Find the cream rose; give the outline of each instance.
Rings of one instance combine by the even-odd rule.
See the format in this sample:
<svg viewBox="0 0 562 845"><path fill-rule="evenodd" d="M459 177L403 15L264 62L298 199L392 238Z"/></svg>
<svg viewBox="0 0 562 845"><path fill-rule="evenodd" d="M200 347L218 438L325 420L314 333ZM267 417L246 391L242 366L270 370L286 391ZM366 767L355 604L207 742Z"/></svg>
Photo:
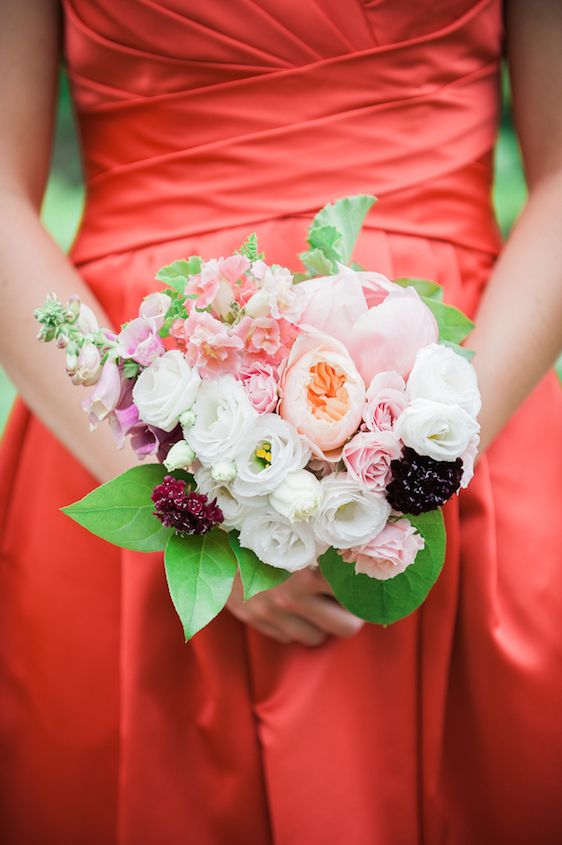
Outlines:
<svg viewBox="0 0 562 845"><path fill-rule="evenodd" d="M138 410L141 421L169 432L177 425L180 415L195 402L201 381L198 371L188 364L181 352L174 350L165 353L156 359L141 372L133 388L133 400Z"/></svg>
<svg viewBox="0 0 562 845"><path fill-rule="evenodd" d="M412 400L420 398L439 402L458 405L473 417L477 416L481 406L480 394L478 388L476 373L471 363L450 348L437 344L430 344L418 352L408 380L408 392Z"/></svg>
<svg viewBox="0 0 562 845"><path fill-rule="evenodd" d="M452 461L464 454L473 438L479 431L480 427L476 420L458 405L447 404L419 398L412 401L395 423L395 432L405 445L413 449L419 454L443 461Z"/></svg>

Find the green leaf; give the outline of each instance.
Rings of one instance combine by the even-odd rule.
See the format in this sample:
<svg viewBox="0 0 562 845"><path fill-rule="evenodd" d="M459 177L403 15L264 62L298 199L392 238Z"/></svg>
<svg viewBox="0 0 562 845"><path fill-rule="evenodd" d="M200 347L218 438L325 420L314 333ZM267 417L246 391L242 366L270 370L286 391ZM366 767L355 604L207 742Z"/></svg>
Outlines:
<svg viewBox="0 0 562 845"><path fill-rule="evenodd" d="M276 586L286 580L290 574L287 570L271 566L260 561L253 551L240 545L237 532L231 531L228 535L230 545L238 561L244 592L244 600L247 600L258 593Z"/></svg>
<svg viewBox="0 0 562 845"><path fill-rule="evenodd" d="M161 464L148 464L130 469L116 478L96 488L80 500L62 509L65 514L97 536L123 548L144 552L160 551L164 549L171 532L153 515L154 505L151 499L152 488L160 483L167 472Z"/></svg>
<svg viewBox="0 0 562 845"><path fill-rule="evenodd" d="M438 324L440 341L447 341L452 343L459 344L464 340L474 327L474 323L461 311L455 307L424 296L420 297L434 314Z"/></svg>
<svg viewBox="0 0 562 845"><path fill-rule="evenodd" d="M313 221L310 231L327 227L333 227L341 235L341 242L338 248L339 260L346 265L350 262L354 246L363 224L364 219L368 212L376 201L376 197L369 195L355 195L338 200L332 204L328 204L318 212ZM310 244L314 245L309 237Z"/></svg>
<svg viewBox="0 0 562 845"><path fill-rule="evenodd" d="M182 623L187 641L212 620L223 608L230 594L237 567L236 558L230 547L227 536L223 531L217 529L200 536L195 535L183 537L172 534L169 539L165 551L165 570L171 598Z"/></svg>
<svg viewBox="0 0 562 845"><path fill-rule="evenodd" d="M418 553L414 562L403 573L385 581L377 580L363 574L355 574L354 565L345 562L334 548L330 548L320 559L321 570L331 585L338 600L354 614L371 622L387 625L399 620L413 612L423 603L440 572L444 563L446 534L442 515L440 509L416 516L406 516L425 539L425 548Z"/></svg>
<svg viewBox="0 0 562 845"><path fill-rule="evenodd" d="M336 270L336 266L330 261L320 249L315 248L308 251L300 253L298 256L310 275L317 276L331 275Z"/></svg>
<svg viewBox="0 0 562 845"><path fill-rule="evenodd" d="M421 297L442 301L443 297L443 289L441 285L429 280L416 278L405 277L393 280L395 284L397 284L405 288L409 287L413 287Z"/></svg>
<svg viewBox="0 0 562 845"><path fill-rule="evenodd" d="M188 259L179 259L161 268L154 277L158 280L163 282L183 294L185 290L189 276L197 274L201 271L202 261L201 256L192 256Z"/></svg>

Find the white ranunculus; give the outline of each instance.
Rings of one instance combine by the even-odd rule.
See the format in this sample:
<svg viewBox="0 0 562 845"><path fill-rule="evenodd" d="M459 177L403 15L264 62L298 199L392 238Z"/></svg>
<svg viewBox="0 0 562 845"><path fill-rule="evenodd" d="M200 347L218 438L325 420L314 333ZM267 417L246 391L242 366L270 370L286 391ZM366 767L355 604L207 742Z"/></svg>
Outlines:
<svg viewBox="0 0 562 845"><path fill-rule="evenodd" d="M180 351L171 350L158 357L141 372L133 388L133 400L139 412L140 419L144 422L169 432L177 425L180 415L193 404L198 392L201 381L198 371L189 365Z"/></svg>
<svg viewBox="0 0 562 845"><path fill-rule="evenodd" d="M237 476L233 483L234 493L241 495L259 495L271 493L288 474L304 467L310 458L310 450L293 426L274 413L267 413L258 416L250 431L246 435L236 455Z"/></svg>
<svg viewBox="0 0 562 845"><path fill-rule="evenodd" d="M269 496L270 503L277 512L284 516L292 522L299 521L308 521L318 510L320 498L320 483L316 477L305 468L288 474L280 484Z"/></svg>
<svg viewBox="0 0 562 845"><path fill-rule="evenodd" d="M256 510L244 519L240 532L239 539L241 546L251 549L261 561L272 566L293 572L315 564L319 552L311 523L301 522L292 523L272 508L263 510Z"/></svg>
<svg viewBox="0 0 562 845"><path fill-rule="evenodd" d="M257 496L252 498L240 497L235 496L227 483L214 479L209 468L200 466L194 474L197 487L197 491L206 495L211 502L215 498L224 516L223 528L229 529L239 529L247 517L255 511L261 512L267 508L268 504L267 497Z"/></svg>
<svg viewBox="0 0 562 845"><path fill-rule="evenodd" d="M196 418L193 426L188 431L189 440L199 459L205 465L210 465L222 460L233 459L241 445L246 441L255 424L258 414L251 404L241 383L235 380L232 375L223 375L216 379L203 381L194 408Z"/></svg>
<svg viewBox="0 0 562 845"><path fill-rule="evenodd" d="M407 385L408 393L412 399L427 399L442 403L459 405L471 416L476 417L481 407L480 394L478 388L476 373L470 362L449 348L439 344L431 344L418 351Z"/></svg>
<svg viewBox="0 0 562 845"><path fill-rule="evenodd" d="M366 490L344 472L339 472L322 478L320 482L321 487L320 504L314 523L316 535L323 543L341 549L346 549L366 544L384 528L391 512L391 508L383 495Z"/></svg>
<svg viewBox="0 0 562 845"><path fill-rule="evenodd" d="M472 439L479 431L480 427L475 419L458 405L442 403L420 398L412 401L403 412L395 423L395 432L405 445L413 449L419 454L443 461L452 461L463 455Z"/></svg>
<svg viewBox="0 0 562 845"><path fill-rule="evenodd" d="M190 445L184 440L180 440L170 448L163 463L168 471L187 468L194 462L196 455Z"/></svg>

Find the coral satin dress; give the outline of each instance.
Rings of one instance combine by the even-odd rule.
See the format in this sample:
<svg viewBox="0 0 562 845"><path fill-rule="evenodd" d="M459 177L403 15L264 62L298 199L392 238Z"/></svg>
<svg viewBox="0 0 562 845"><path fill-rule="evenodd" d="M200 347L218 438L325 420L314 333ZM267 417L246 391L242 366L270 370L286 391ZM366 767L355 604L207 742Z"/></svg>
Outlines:
<svg viewBox="0 0 562 845"><path fill-rule="evenodd" d="M57 510L92 489L94 481L21 403L12 415L2 450L1 719L1 834L4 845L523 845L562 843L562 439L562 390L550 374L533 392L480 462L472 486L447 506L448 557L439 581L421 611L386 629L367 624L352 640L332 640L318 649L281 645L245 627L226 611L187 646L168 595L161 556L126 553L89 535ZM357 260L392 277L414 275L443 283L447 300L474 314L500 246L490 206L491 154L497 127L502 22L499 0L116 0L65 0L65 49L80 125L87 182L87 207L72 259L115 322L131 317L160 265L184 255L227 256L254 229L269 260L294 267L312 216L324 203L347 194L370 192L379 197L358 243Z"/></svg>

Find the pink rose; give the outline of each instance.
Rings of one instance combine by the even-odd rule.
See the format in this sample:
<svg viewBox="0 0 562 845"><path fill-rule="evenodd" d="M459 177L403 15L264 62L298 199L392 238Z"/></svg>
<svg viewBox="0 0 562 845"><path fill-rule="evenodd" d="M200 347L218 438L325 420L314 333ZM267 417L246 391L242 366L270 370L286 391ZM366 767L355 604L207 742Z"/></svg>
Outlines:
<svg viewBox="0 0 562 845"><path fill-rule="evenodd" d="M365 394L364 384L345 347L338 340L319 332L308 330L299 335L293 345L283 372L280 385L282 398L279 408L279 414L296 428L299 433L309 439L317 457L324 458L325 454L340 447L357 429L360 423Z"/></svg>
<svg viewBox="0 0 562 845"><path fill-rule="evenodd" d="M271 365L258 361L242 369L239 374L239 378L250 401L259 414L274 412L278 402L278 384L276 371Z"/></svg>
<svg viewBox="0 0 562 845"><path fill-rule="evenodd" d="M125 326L118 335L119 355L123 358L131 358L143 366L147 366L157 357L163 354L165 349L162 339L158 334L157 323L153 320L140 317L134 319Z"/></svg>
<svg viewBox="0 0 562 845"><path fill-rule="evenodd" d="M367 543L342 552L343 559L349 563L355 563L355 572L380 580L386 580L401 574L415 560L417 553L423 549L425 545L423 537L415 531L408 519L402 517L396 521L388 522L384 529L373 539Z"/></svg>
<svg viewBox="0 0 562 845"><path fill-rule="evenodd" d="M121 377L119 369L114 360L108 358L103 366L99 379L88 398L83 403L82 407L89 415L90 429L95 429L99 423L115 410L120 398L122 389Z"/></svg>
<svg viewBox="0 0 562 845"><path fill-rule="evenodd" d="M377 374L372 380L366 393L366 403L363 410L363 419L367 428L373 431L392 431L395 421L406 407L408 403L408 397L405 391L405 381L396 371L387 371Z"/></svg>
<svg viewBox="0 0 562 845"><path fill-rule="evenodd" d="M196 366L203 378L210 378L237 370L240 360L240 352L244 345L242 340L233 333L229 332L228 326L215 318L207 312L193 311L184 323L184 332L187 339L186 353L185 357L190 366Z"/></svg>
<svg viewBox="0 0 562 845"><path fill-rule="evenodd" d="M160 292L155 292L145 297L142 302L139 309L139 317L148 320L152 320L157 330L161 329L164 322L165 316L171 304L171 298L167 294Z"/></svg>
<svg viewBox="0 0 562 845"><path fill-rule="evenodd" d="M383 493L391 475L390 462L401 455L401 448L398 438L390 431L367 431L356 434L343 448L342 457L349 475L362 486L372 492Z"/></svg>
<svg viewBox="0 0 562 845"><path fill-rule="evenodd" d="M423 347L438 340L438 329L436 321L432 313L412 287L395 294L389 294L380 305L371 308L356 321L347 343L348 349L365 382L369 384L375 375L384 371L395 370L403 377L407 377L412 368L417 352Z"/></svg>

